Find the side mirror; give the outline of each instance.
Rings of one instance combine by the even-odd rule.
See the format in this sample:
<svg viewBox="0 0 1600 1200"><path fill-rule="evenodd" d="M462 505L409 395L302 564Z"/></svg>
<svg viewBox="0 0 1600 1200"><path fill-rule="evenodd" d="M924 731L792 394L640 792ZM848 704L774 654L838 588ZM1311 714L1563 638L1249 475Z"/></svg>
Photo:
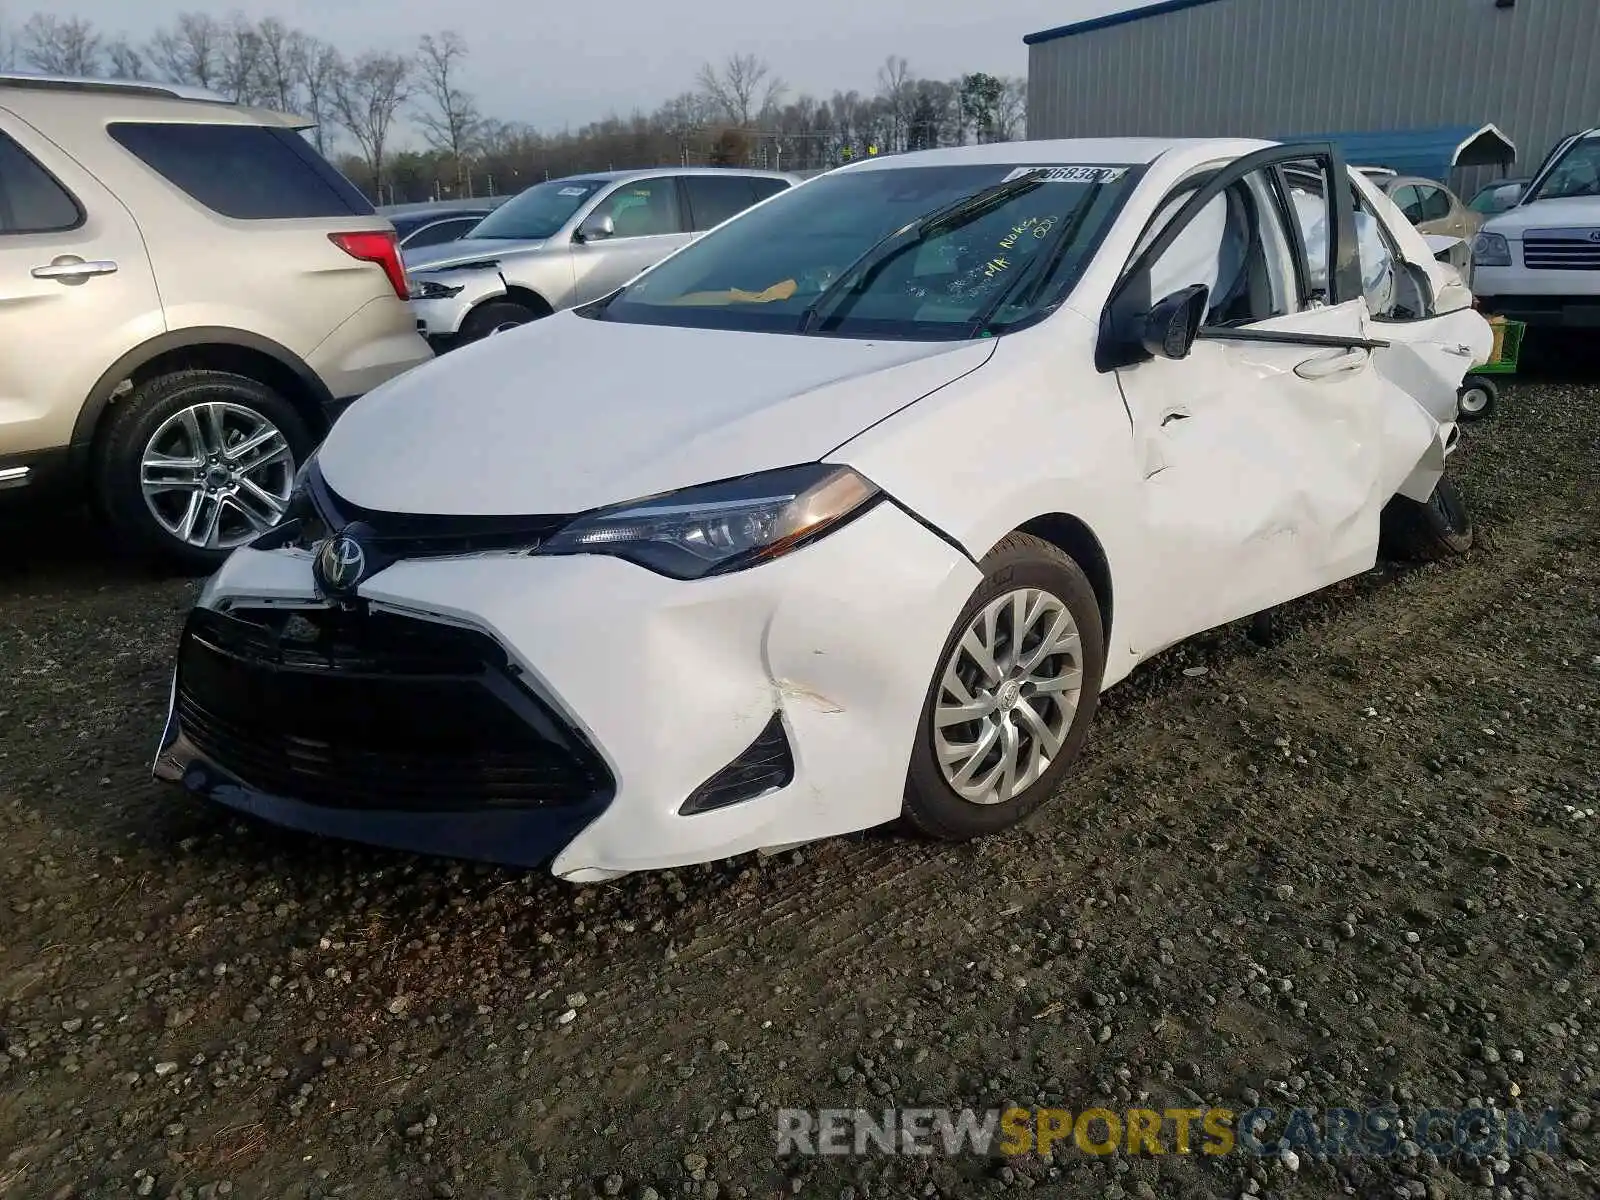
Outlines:
<svg viewBox="0 0 1600 1200"><path fill-rule="evenodd" d="M1188 357L1197 338L1209 305L1210 289L1201 283L1179 290L1158 301L1143 318L1139 339L1142 346L1151 356L1176 360Z"/></svg>
<svg viewBox="0 0 1600 1200"><path fill-rule="evenodd" d="M594 240L604 240L615 236L615 224L611 215L604 214L597 216L592 216L583 223L577 231L576 240L583 242Z"/></svg>

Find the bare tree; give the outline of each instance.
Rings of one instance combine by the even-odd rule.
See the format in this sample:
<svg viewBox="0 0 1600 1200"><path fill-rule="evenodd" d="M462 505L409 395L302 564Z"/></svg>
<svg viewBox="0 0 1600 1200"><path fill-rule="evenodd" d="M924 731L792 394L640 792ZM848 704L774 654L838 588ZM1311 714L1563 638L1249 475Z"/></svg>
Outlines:
<svg viewBox="0 0 1600 1200"><path fill-rule="evenodd" d="M180 14L171 30L163 30L153 37L147 51L149 60L172 82L214 90L222 82L224 29L206 13L189 12Z"/></svg>
<svg viewBox="0 0 1600 1200"><path fill-rule="evenodd" d="M423 35L419 42L418 63L423 101L417 112L417 119L430 146L436 151L450 157L460 187L465 173L465 156L473 149L483 121L474 99L458 87L459 71L468 51L465 41L453 30L437 35Z"/></svg>
<svg viewBox="0 0 1600 1200"><path fill-rule="evenodd" d="M22 59L38 71L60 75L91 76L97 73L101 56L102 39L91 23L80 18L63 18L40 12L31 17L23 27L20 40Z"/></svg>
<svg viewBox="0 0 1600 1200"><path fill-rule="evenodd" d="M1020 140L1026 138L1026 110L1027 80L1022 78L1012 77L1004 80L995 113L995 134L998 141Z"/></svg>
<svg viewBox="0 0 1600 1200"><path fill-rule="evenodd" d="M219 89L223 95L239 103L253 104L262 99L261 48L260 36L256 28L240 15L236 14L221 27L219 42Z"/></svg>
<svg viewBox="0 0 1600 1200"><path fill-rule="evenodd" d="M879 93L887 109L890 125L889 150L896 151L904 148L906 135L915 98L915 82L911 76L908 59L898 56L889 56L878 71Z"/></svg>
<svg viewBox="0 0 1600 1200"><path fill-rule="evenodd" d="M106 54L110 78L136 80L144 77L145 70L143 55L124 38L119 36L106 45Z"/></svg>
<svg viewBox="0 0 1600 1200"><path fill-rule="evenodd" d="M296 112L299 106L303 73L301 64L307 49L308 38L302 32L288 28L279 18L270 17L261 21L256 29L258 59L257 80L261 101L281 111Z"/></svg>
<svg viewBox="0 0 1600 1200"><path fill-rule="evenodd" d="M708 62L702 66L697 77L700 93L729 121L740 126L749 126L754 118L775 106L787 89L781 78L771 75L768 64L752 55L731 55L720 70Z"/></svg>
<svg viewBox="0 0 1600 1200"><path fill-rule="evenodd" d="M383 172L393 124L401 108L410 97L412 63L406 58L393 54L369 53L359 58L337 81L333 95L339 121L356 142L369 170L380 201L384 180Z"/></svg>
<svg viewBox="0 0 1600 1200"><path fill-rule="evenodd" d="M16 39L4 17L4 12L0 10L0 69L14 69L16 65Z"/></svg>
<svg viewBox="0 0 1600 1200"><path fill-rule="evenodd" d="M307 37L298 49L295 68L305 99L306 114L315 124L311 137L320 154L327 154L330 143L329 125L339 114L338 96L348 68L335 47Z"/></svg>

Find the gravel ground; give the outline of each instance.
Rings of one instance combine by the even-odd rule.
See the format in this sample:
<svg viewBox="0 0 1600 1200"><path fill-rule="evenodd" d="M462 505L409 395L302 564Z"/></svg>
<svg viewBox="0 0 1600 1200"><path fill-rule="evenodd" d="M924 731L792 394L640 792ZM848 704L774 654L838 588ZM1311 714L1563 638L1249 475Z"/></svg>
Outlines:
<svg viewBox="0 0 1600 1200"><path fill-rule="evenodd" d="M0 608L0 1196L749 1197L953 1197L1035 1189L1050 1197L1571 1196L1600 1195L1600 1160L1588 1116L1598 1097L1596 812L1600 795L1600 388L1556 381L1509 387L1499 418L1468 430L1458 464L1480 522L1479 546L1464 559L1406 571L1384 568L1284 610L1268 647L1230 627L1171 651L1106 697L1087 755L1058 800L1018 831L955 849L876 832L784 854L587 886L316 841L232 819L148 781L176 632L196 585L109 566L76 526L12 525ZM775 1158L776 1107L997 1106L1010 1102L1086 1106L1251 1105L1560 1108L1567 1112L1559 1153L1438 1160L1412 1146L1392 1158L1094 1157L1060 1147L1053 1157Z"/></svg>

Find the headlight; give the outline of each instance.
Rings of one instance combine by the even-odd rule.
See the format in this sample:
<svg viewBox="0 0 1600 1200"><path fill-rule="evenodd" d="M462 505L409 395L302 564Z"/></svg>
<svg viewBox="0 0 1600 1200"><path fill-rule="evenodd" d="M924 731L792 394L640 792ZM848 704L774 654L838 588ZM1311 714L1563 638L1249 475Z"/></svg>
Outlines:
<svg viewBox="0 0 1600 1200"><path fill-rule="evenodd" d="M1473 242L1473 257L1477 266L1507 267L1512 265L1512 258L1506 237L1498 233L1480 232Z"/></svg>
<svg viewBox="0 0 1600 1200"><path fill-rule="evenodd" d="M589 553L613 555L674 578L691 579L736 570L775 558L817 537L870 506L881 494L873 484L847 467L811 463L660 495L597 511L577 519L547 539L533 553L544 555Z"/></svg>
<svg viewBox="0 0 1600 1200"><path fill-rule="evenodd" d="M452 287L435 280L413 278L408 297L414 300L446 299L455 297L463 290L463 286Z"/></svg>

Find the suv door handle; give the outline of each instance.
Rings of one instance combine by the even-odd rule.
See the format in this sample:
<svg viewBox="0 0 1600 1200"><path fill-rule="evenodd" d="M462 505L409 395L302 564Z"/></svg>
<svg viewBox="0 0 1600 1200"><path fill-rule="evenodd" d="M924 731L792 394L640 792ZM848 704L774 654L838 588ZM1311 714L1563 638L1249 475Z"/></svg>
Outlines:
<svg viewBox="0 0 1600 1200"><path fill-rule="evenodd" d="M81 283L91 277L115 273L118 269L117 262L106 260L86 261L75 256L61 256L47 265L32 268L32 277L39 279L53 279L66 284Z"/></svg>
<svg viewBox="0 0 1600 1200"><path fill-rule="evenodd" d="M1326 378L1338 374L1360 370L1367 361L1371 351L1363 348L1354 347L1303 361L1295 369L1296 374L1303 378L1310 379Z"/></svg>

